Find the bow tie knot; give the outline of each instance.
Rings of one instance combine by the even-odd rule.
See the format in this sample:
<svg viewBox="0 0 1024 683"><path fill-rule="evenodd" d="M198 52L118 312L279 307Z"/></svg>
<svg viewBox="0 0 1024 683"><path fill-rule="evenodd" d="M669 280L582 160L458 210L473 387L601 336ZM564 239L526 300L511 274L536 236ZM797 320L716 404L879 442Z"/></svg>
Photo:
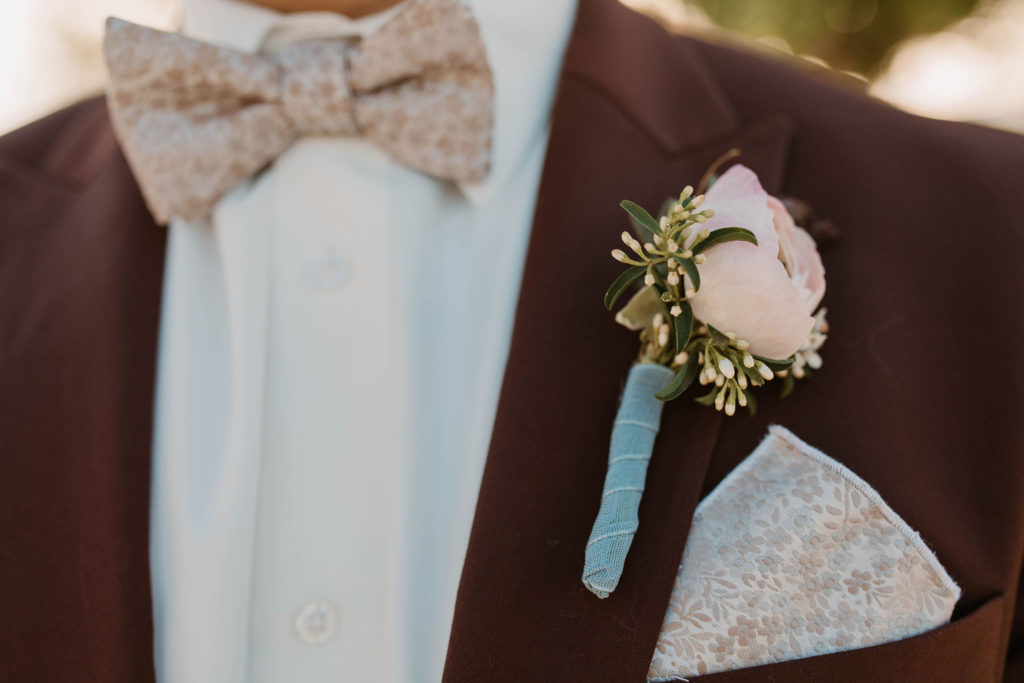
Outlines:
<svg viewBox="0 0 1024 683"><path fill-rule="evenodd" d="M342 40L314 40L295 43L269 56L246 54L112 18L108 20L103 46L109 74L108 99L113 126L142 192L156 219L163 224L174 217L193 219L207 214L222 195L263 169L299 136L363 136L411 168L437 177L459 181L479 181L489 172L493 113L493 80L475 18L460 0L414 0L375 33L352 46Z"/></svg>
<svg viewBox="0 0 1024 683"><path fill-rule="evenodd" d="M355 135L359 132L353 109L352 95L349 83L345 44L340 41L317 40L297 43L286 48L272 58L282 67L279 95L281 104L288 119L294 126L298 135Z"/></svg>

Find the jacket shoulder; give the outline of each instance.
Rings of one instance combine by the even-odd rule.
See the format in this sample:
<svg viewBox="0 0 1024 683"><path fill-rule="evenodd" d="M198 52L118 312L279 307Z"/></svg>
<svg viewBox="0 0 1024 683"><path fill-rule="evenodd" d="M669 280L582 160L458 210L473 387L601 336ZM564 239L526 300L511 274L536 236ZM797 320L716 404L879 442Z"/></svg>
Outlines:
<svg viewBox="0 0 1024 683"><path fill-rule="evenodd" d="M938 120L908 113L869 95L858 81L797 59L765 54L712 39L679 36L690 43L711 71L742 119L750 120L781 113L791 117L805 136L814 136L814 142L828 143L829 153L839 158L845 155L866 155L878 149L890 152L874 160L880 171L884 165L913 166L934 170L936 161L960 169L1013 169L1017 185L1024 180L1024 136L970 123Z"/></svg>
<svg viewBox="0 0 1024 683"><path fill-rule="evenodd" d="M5 184L2 179L5 174L25 175L36 180L74 187L86 184L118 148L108 115L105 98L101 96L82 101L56 112L0 137L0 190Z"/></svg>

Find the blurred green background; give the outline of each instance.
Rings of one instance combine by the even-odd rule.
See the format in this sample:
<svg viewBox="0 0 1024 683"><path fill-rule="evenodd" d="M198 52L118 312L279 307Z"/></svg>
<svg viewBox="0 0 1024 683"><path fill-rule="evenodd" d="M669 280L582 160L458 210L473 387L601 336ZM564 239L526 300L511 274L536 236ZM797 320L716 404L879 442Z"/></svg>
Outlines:
<svg viewBox="0 0 1024 683"><path fill-rule="evenodd" d="M972 13L981 3L977 0L687 0L691 4L697 6L718 26L756 39L765 36L776 36L785 40L795 53L813 55L822 59L834 68L859 73L871 79L879 73L892 48L911 37L938 32Z"/></svg>

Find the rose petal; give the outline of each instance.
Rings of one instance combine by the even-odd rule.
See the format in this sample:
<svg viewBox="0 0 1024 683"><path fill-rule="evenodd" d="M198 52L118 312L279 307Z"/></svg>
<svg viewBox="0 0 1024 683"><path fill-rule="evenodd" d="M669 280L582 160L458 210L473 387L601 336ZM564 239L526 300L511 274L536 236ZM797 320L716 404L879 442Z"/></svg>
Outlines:
<svg viewBox="0 0 1024 683"><path fill-rule="evenodd" d="M723 332L731 332L750 343L750 353L772 359L786 359L798 350L807 339L815 320L807 313L805 301L794 287L782 263L776 257L762 253L751 256L747 243L726 243L708 250L706 262L700 267L702 286L691 302L695 317Z"/></svg>
<svg viewBox="0 0 1024 683"><path fill-rule="evenodd" d="M751 352L767 358L784 359L796 352L805 342L814 322L807 310L807 303L795 287L785 268L778 258L779 246L770 199L751 170L739 164L723 174L707 193L706 206L717 213L703 225L705 229L736 226L751 230L758 239L758 246L743 242L728 242L705 251L706 262L700 266L702 286L691 302L695 317L725 332L731 332L750 343Z"/></svg>
<svg viewBox="0 0 1024 683"><path fill-rule="evenodd" d="M778 236L780 255L787 265L795 285L807 303L807 311L812 314L821 302L826 289L825 270L814 240L805 230L796 225L783 203L773 197L769 197L768 204L773 213L775 230Z"/></svg>
<svg viewBox="0 0 1024 683"><path fill-rule="evenodd" d="M715 215L704 223L703 228L709 230L725 227L741 227L750 230L757 237L759 246L775 254L779 248L771 213L765 210L769 196L761 186L755 173L745 166L737 165L732 167L721 176L706 193L705 207L715 210Z"/></svg>

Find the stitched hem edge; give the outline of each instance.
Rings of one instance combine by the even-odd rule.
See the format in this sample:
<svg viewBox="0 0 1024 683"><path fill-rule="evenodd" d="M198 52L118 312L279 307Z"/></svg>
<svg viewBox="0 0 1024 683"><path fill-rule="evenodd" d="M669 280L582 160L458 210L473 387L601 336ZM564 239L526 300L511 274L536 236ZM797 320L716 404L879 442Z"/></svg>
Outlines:
<svg viewBox="0 0 1024 683"><path fill-rule="evenodd" d="M697 507L694 514L700 514L705 505L710 501L730 482L751 467L757 455L768 446L771 439L776 438L789 442L803 455L812 459L841 476L877 507L885 519L896 528L913 547L925 562L936 574L945 588L954 596L954 601L958 601L961 595L961 590L919 534L914 530L888 505L874 488L846 466L805 442L786 428L776 424L769 427L768 433L754 451L729 473Z"/></svg>

